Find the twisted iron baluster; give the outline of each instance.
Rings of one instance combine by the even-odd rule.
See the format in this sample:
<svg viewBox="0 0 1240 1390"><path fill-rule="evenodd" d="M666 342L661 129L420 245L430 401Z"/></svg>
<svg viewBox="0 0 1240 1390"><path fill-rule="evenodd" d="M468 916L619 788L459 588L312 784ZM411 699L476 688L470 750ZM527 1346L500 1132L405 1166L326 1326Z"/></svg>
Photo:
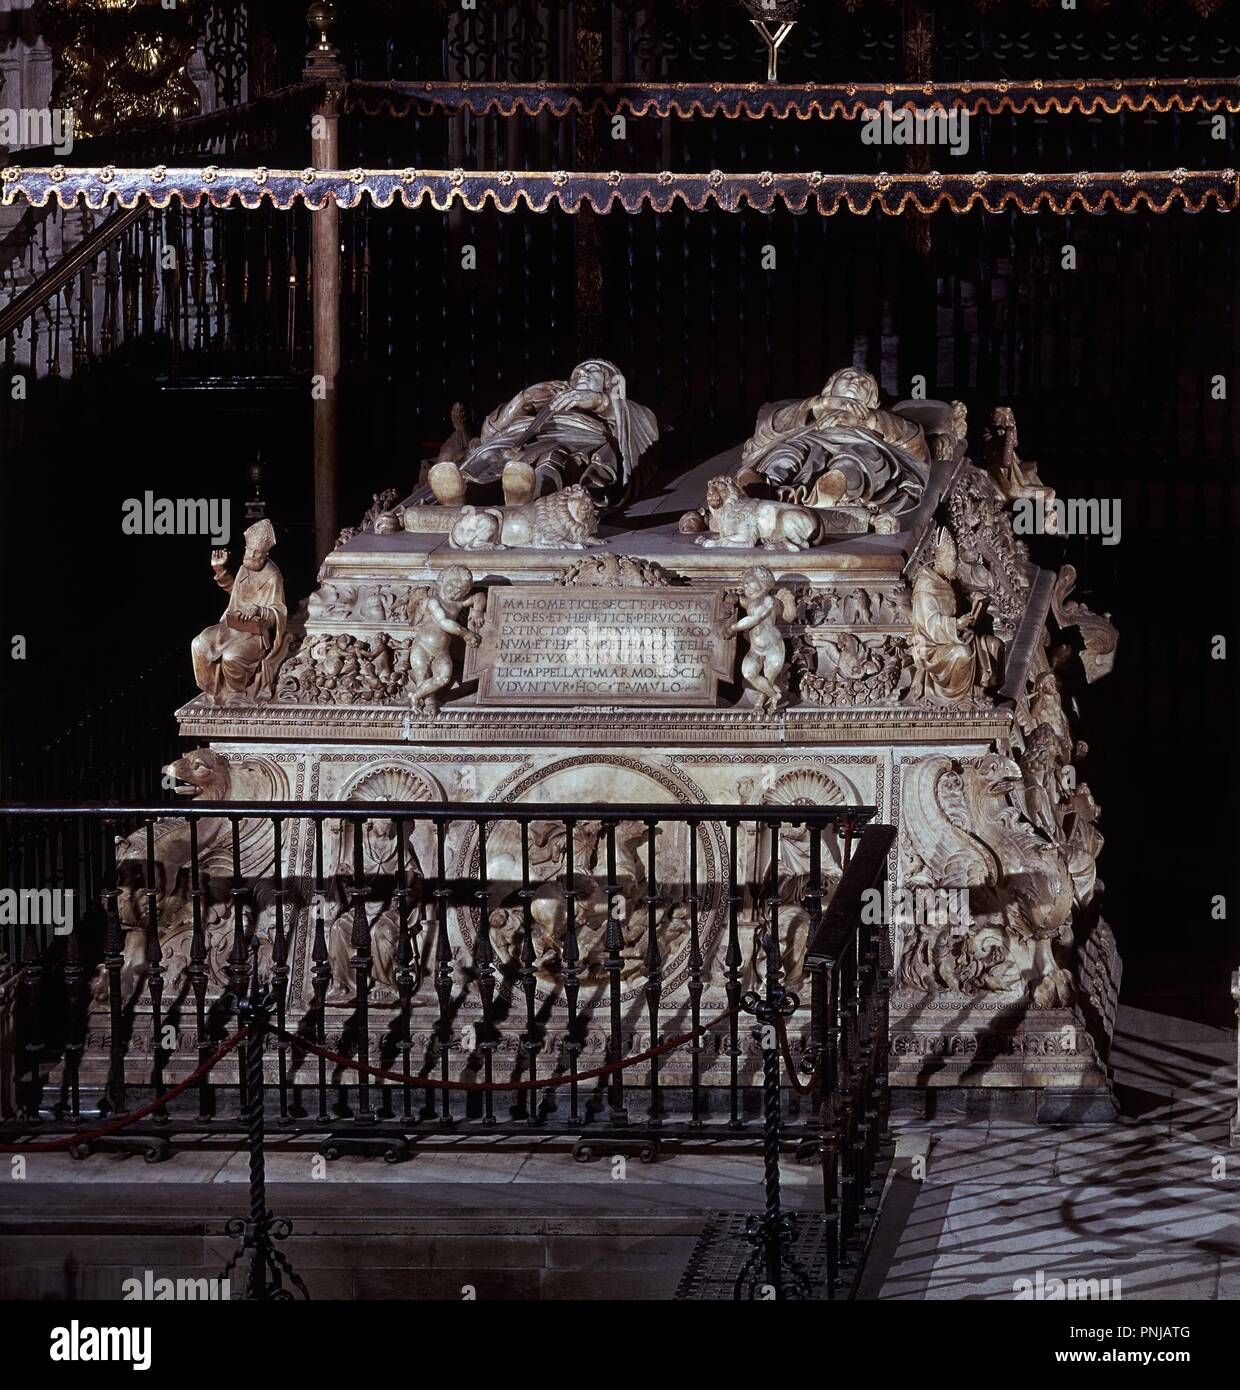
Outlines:
<svg viewBox="0 0 1240 1390"><path fill-rule="evenodd" d="M190 845L190 896L193 920L188 975L195 1002L196 1045L199 1065L205 1062L211 1051L207 1022L206 995L208 982L207 951L203 917L198 838L198 820L192 815L189 819ZM209 1121L214 1113L213 1090L208 1072L203 1077L199 1087L199 1119L204 1122Z"/></svg>
<svg viewBox="0 0 1240 1390"><path fill-rule="evenodd" d="M609 977L610 1024L608 1044L608 1063L615 1064L622 1060L624 1048L622 1025L621 976L623 965L622 949L624 945L623 919L617 909L623 902L617 880L616 821L609 821L606 826L607 918L605 945L607 952L605 967ZM618 1069L612 1075L609 1099L609 1121L612 1126L622 1126L628 1124L628 1115L624 1103L624 1088L623 1071Z"/></svg>
<svg viewBox="0 0 1240 1390"><path fill-rule="evenodd" d="M409 895L406 843L402 821L398 820L396 824L397 858L398 947L397 958L397 982L402 1022L400 1045L404 1081L402 1087L402 1117L407 1121L412 1121L411 1051L412 1047L412 1003L415 984L414 953L409 927Z"/></svg>
<svg viewBox="0 0 1240 1390"><path fill-rule="evenodd" d="M659 1017L662 989L662 962L658 939L658 912L663 900L658 891L656 856L657 822L650 820L646 822L648 834L648 866L646 902L647 910L647 946L645 960L646 983L644 990L647 1001L651 1047L657 1047L661 1043ZM648 1120L653 1127L662 1124L659 1074L659 1056L654 1056L650 1063L650 1106Z"/></svg>
<svg viewBox="0 0 1240 1390"><path fill-rule="evenodd" d="M68 1029L65 1047L64 1092L67 1116L74 1121L80 1117L80 1065L85 1043L86 1024L82 1009L84 972L81 959L80 924L75 924L66 943L64 978L68 1019Z"/></svg>
<svg viewBox="0 0 1240 1390"><path fill-rule="evenodd" d="M325 891L323 853L323 821L317 817L314 822L315 850L315 884L313 906L314 936L311 954L315 1041L320 1048L326 1047L326 996L331 973L324 923L325 907L324 897ZM327 1061L321 1054L318 1058L317 1088L318 1092L318 1120L325 1122L329 1119L327 1096Z"/></svg>
<svg viewBox="0 0 1240 1390"><path fill-rule="evenodd" d="M21 975L25 1025L25 1058L29 1073L27 1100L23 1108L25 1116L37 1120L40 1112L42 1085L41 1066L44 1046L41 1028L43 967L40 946L35 925L27 923L24 930Z"/></svg>
<svg viewBox="0 0 1240 1390"><path fill-rule="evenodd" d="M123 961L124 933L119 919L116 853L115 845L107 843L115 823L105 820L105 887L101 895L106 918L104 941L104 964L108 982L109 1028L109 1074L107 1086L107 1103L114 1113L123 1113L126 1107L126 1087L125 1068L126 1044L122 1029L123 1009L121 974Z"/></svg>
<svg viewBox="0 0 1240 1390"><path fill-rule="evenodd" d="M738 913L741 900L737 878L739 821L729 821L728 909L728 938L724 964L727 972L725 991L730 1011L728 1040L729 1064L729 1097L730 1115L728 1127L735 1130L744 1127L739 1112L739 1080L740 1052L738 1011L741 1001L740 969L743 958L740 945Z"/></svg>
<svg viewBox="0 0 1240 1390"><path fill-rule="evenodd" d="M238 817L230 816L232 861L232 882L229 890L233 906L233 926L234 938L227 969L227 975L231 992L238 1001L245 995L246 983L247 950L244 927L243 904L246 892L242 879L240 844L240 821ZM246 1106L247 1069L244 1053L238 1052L240 1104Z"/></svg>
<svg viewBox="0 0 1240 1390"><path fill-rule="evenodd" d="M876 1047L878 1062L877 1084L879 1095L879 1143L885 1145L891 1142L890 1117L889 1048L889 1003L894 974L893 946L890 922L884 912L884 921L879 927L878 994L877 1004L878 1038ZM884 904L888 902L886 866L884 868L880 887Z"/></svg>
<svg viewBox="0 0 1240 1390"><path fill-rule="evenodd" d="M742 999L742 1008L756 1017L752 1032L763 1058L763 1146L765 1209L762 1216L749 1218L744 1236L753 1247L733 1290L735 1299L762 1297L780 1300L809 1298L811 1291L809 1280L790 1254L797 1232L795 1217L782 1211L779 1158L782 1100L780 1086L780 1031L784 1020L800 1006L798 998L782 985L779 933L779 827L778 820L771 827L770 889L768 902L771 918L766 939L765 995L750 991ZM759 1283L755 1271L761 1266L765 1283Z"/></svg>
<svg viewBox="0 0 1240 1390"><path fill-rule="evenodd" d="M157 1096L163 1091L164 1050L162 1046L163 1017L162 1010L163 981L162 948L159 940L158 921L158 899L155 875L154 820L147 819L145 829L147 888L147 918L145 940L145 958L151 1007L152 1089ZM162 1107L154 1113L155 1123L168 1123L170 1118Z"/></svg>
<svg viewBox="0 0 1240 1390"><path fill-rule="evenodd" d="M690 887L689 904L690 914L689 991L691 1008L691 1026L694 1036L691 1046L691 1125L695 1128L701 1127L701 1056L704 1039L697 1033L701 1020L701 999L704 987L702 970L703 964L699 928L699 913L700 901L698 875L698 822L690 819L688 826L690 845Z"/></svg>
<svg viewBox="0 0 1240 1390"><path fill-rule="evenodd" d="M577 1013L581 966L576 927L576 893L574 885L574 821L566 819L564 823L566 834L566 925L563 959L565 979L565 993L568 1013L565 1045L570 1073L570 1122L575 1125L580 1123L578 1099L579 1091L576 1075L578 1068L578 1056L582 1046L577 1034L578 1024Z"/></svg>
<svg viewBox="0 0 1240 1390"><path fill-rule="evenodd" d="M479 839L479 886L476 896L479 906L479 928L476 951L476 962L482 1013L482 1033L477 1044L483 1063L483 1080L488 1087L492 1084L494 1052L497 1044L493 1034L492 1016L495 986L494 949L490 935L489 877L487 859L487 823L480 819L477 824ZM492 1092L488 1089L483 1096L483 1125L490 1126L496 1124Z"/></svg>
<svg viewBox="0 0 1240 1390"><path fill-rule="evenodd" d="M532 890L530 874L529 837L529 820L522 819L521 825L522 867L522 886L519 892L523 911L523 937L522 941L520 979L526 1002L526 1026L520 1040L521 1048L527 1060L528 1076L531 1081L537 1080L537 1058L540 1048L535 1029L536 975L535 963L536 957L533 943ZM528 1122L532 1125L537 1124L539 1108L535 1091L531 1090L527 1102L521 1092L519 1104L525 1104Z"/></svg>
<svg viewBox="0 0 1240 1390"><path fill-rule="evenodd" d="M237 1011L242 1025L249 1030L243 1051L247 1080L245 1119L249 1166L250 1197L248 1218L233 1217L225 1225L226 1234L241 1241L241 1246L224 1268L225 1277L247 1251L249 1255L245 1297L250 1300L291 1300L293 1294L283 1287L282 1274L287 1276L303 1297L309 1299L308 1288L273 1242L286 1239L293 1228L288 1220L274 1218L268 1207L265 1180L265 1142L263 1062L265 1035L270 1024L272 995L267 985L260 985L258 970L258 942L254 942L248 995L237 998Z"/></svg>
<svg viewBox="0 0 1240 1390"><path fill-rule="evenodd" d="M288 1043L284 1036L286 1029L286 1010L289 978L288 945L285 928L285 890L282 863L282 820L278 817L273 817L273 849L274 859L272 896L275 909L275 931L272 956L272 990L275 1001L278 1035L276 1045L277 1059L279 1113L280 1123L285 1124L290 1120L288 1100Z"/></svg>
<svg viewBox="0 0 1240 1390"><path fill-rule="evenodd" d="M448 900L450 896L446 871L446 823L442 820L436 820L437 885L434 891L436 906L436 958L435 989L439 1005L439 1014L437 1030L441 1080L446 1082L450 1079L452 955L448 937ZM447 1127L453 1123L450 1107L451 1094L445 1087L441 1091L441 1106L440 1125Z"/></svg>
<svg viewBox="0 0 1240 1390"><path fill-rule="evenodd" d="M360 1062L368 1066L370 1045L369 1000L371 985L371 957L370 924L366 909L367 890L364 873L364 819L353 822L353 870L350 898L353 920L351 938L353 953L350 963L354 971L356 996L357 1053ZM366 1125L372 1120L369 1077L367 1071L358 1071L357 1102L354 1118L355 1124Z"/></svg>

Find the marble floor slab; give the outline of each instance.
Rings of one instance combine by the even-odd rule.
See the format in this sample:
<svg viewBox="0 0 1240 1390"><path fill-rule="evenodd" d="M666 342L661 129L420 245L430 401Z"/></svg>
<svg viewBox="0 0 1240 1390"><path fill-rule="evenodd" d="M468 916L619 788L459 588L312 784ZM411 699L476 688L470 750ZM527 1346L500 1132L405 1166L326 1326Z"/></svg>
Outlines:
<svg viewBox="0 0 1240 1390"><path fill-rule="evenodd" d="M1234 1298L1240 1290L1240 1153L1228 1146L1229 1117L1236 1103L1235 1036L1229 1031L1121 1007L1113 1057L1122 1115L1110 1126L1045 1126L996 1121L964 1127L950 1121L922 1122L901 1132L920 1152L901 1146L860 1296L878 1299L1013 1299L1054 1279L1085 1281L1076 1287L1133 1300Z"/></svg>

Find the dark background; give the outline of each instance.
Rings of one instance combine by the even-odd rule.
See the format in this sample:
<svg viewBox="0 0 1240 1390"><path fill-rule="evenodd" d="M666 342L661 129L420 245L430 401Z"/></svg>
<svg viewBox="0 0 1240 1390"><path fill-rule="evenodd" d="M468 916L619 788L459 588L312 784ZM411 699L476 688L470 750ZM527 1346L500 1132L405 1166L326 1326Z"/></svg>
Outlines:
<svg viewBox="0 0 1240 1390"><path fill-rule="evenodd" d="M923 218L742 212L607 214L585 233L571 215L359 211L342 213L347 367L341 394L341 524L355 524L377 489L408 490L461 400L471 422L528 382L564 375L581 356L598 351L623 367L631 395L659 411L671 455L688 464L746 435L763 400L809 394L840 364L864 363L896 397L921 373L930 395L968 403L974 448L994 403L1015 408L1023 454L1061 496L1121 498L1122 543L1073 538L1064 551L1082 577L1077 596L1116 620L1121 640L1114 673L1089 691L1086 776L1103 809L1107 909L1125 956L1127 1001L1225 1025L1236 934L1210 917L1211 896L1228 893L1235 910L1234 664L1210 659L1214 635L1235 641L1232 567L1240 348L1234 213L951 214ZM0 390L4 796L110 797L158 791L159 766L177 749L172 709L193 694L188 642L221 611L204 539L121 535L120 504L138 496L230 496L239 536L251 462L259 452L291 604L313 587L306 215L209 211L151 216L128 234L114 265L118 302L134 312L107 352L85 348L71 375L39 375L20 406ZM855 122L629 119L625 140L567 118L349 119L344 162L401 167L570 167L591 152L605 168L896 170L921 157L944 169L1235 167L1235 117L1220 141L1204 113L975 118L968 156L863 146ZM815 5L784 47L780 75L791 81L1214 75L1240 71L1234 6L1084 4L1075 14L1025 3L932 7L876 3ZM485 5L472 17L426 3L349 6L337 38L354 77L572 78L576 70L572 5ZM643 7L597 5L604 78L759 80L765 59L741 9L671 2ZM254 93L297 79L306 42L301 4L255 4L214 72L222 95L243 69ZM222 311L196 304L192 274L174 292L149 265L161 237L179 245L215 284ZM593 245L603 274L597 304L578 270ZM12 634L28 637L27 661L6 659ZM477 247L478 269L459 268L464 244ZM1227 400L1210 399L1213 376L1226 378ZM1076 270L1061 268L1064 245L1076 247ZM761 269L762 247L775 247L776 269Z"/></svg>

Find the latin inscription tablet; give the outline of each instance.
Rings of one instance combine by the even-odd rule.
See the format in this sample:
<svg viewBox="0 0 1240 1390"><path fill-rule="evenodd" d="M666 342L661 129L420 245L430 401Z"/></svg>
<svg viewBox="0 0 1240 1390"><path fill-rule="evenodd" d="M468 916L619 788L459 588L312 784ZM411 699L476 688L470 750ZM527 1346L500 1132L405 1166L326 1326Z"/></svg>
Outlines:
<svg viewBox="0 0 1240 1390"><path fill-rule="evenodd" d="M478 677L479 704L633 704L714 705L719 677L731 675L735 640L719 636L725 614L723 588L559 588L551 586L517 585L490 589L481 647L467 650L466 678Z"/></svg>

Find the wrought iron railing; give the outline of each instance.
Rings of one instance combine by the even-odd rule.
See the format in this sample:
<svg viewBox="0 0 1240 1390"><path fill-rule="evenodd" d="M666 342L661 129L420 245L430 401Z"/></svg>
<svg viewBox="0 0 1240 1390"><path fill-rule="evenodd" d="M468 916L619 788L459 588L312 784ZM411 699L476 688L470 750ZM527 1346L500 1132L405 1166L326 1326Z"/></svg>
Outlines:
<svg viewBox="0 0 1240 1390"><path fill-rule="evenodd" d="M865 807L344 803L195 803L170 817L168 807L0 806L0 867L10 890L75 890L68 917L48 935L28 920L8 951L21 959L19 1090L23 1111L45 1131L73 1131L92 1107L111 1115L182 1076L224 1038L256 950L277 1001L279 1039L267 1069L280 1119L296 1129L372 1128L399 1138L426 1126L476 1123L489 1130L537 1127L687 1136L705 1128L743 1129L754 1110L762 1057L743 1043L741 1000L772 985L807 994L781 1047L788 1061L832 1092L860 1066L854 1028L870 1039L868 1091L881 1088L882 930L861 920L859 892L881 881L890 834ZM173 1129L230 1128L230 1086L215 1076L198 1088L195 1111L169 1111ZM785 1098L796 1138L819 1140L820 1124L788 1084ZM521 1097L532 1081L561 1095L543 1106ZM631 1060L684 1033L693 1038L682 1050ZM499 1118L496 1102L507 1088L519 1097L509 1120ZM348 1068L374 1065L387 1075L346 1077ZM642 1093L642 1119L628 1114L632 1094ZM466 1105L447 1087L464 1081ZM419 1089L433 1102L413 1112Z"/></svg>
<svg viewBox="0 0 1240 1390"><path fill-rule="evenodd" d="M308 367L310 359L309 255L306 218L276 215L270 208L246 211L174 205L162 210L141 204L103 219L64 255L42 269L32 249L22 264L11 266L0 289L11 288L14 296L0 310L0 363L6 369L59 377L123 354L128 362L142 362L175 373L192 357L197 372L244 364L246 373L286 374ZM31 284L20 286L26 273L36 274Z"/></svg>
<svg viewBox="0 0 1240 1390"><path fill-rule="evenodd" d="M0 1150L134 1147L162 1159L178 1135L243 1132L317 1140L324 1154L380 1152L394 1162L429 1133L576 1136L575 1157L631 1152L650 1161L662 1140L762 1140L767 1204L753 1227L750 1279L793 1291L804 1283L788 1253L796 1230L781 1210L778 1164L787 1142L821 1165L832 1291L861 1231L886 1133L886 1015L891 966L882 894L894 832L864 806L197 802L171 818L161 806L0 805L0 875L9 901L37 911L40 894L83 888L46 946L34 921L23 923L19 966L0 1010L0 1045L15 1113L0 1125Z"/></svg>
<svg viewBox="0 0 1240 1390"><path fill-rule="evenodd" d="M66 914L50 950L27 921L17 975L0 964L0 1097L19 1112L0 1128L0 1153L136 1145L150 1160L165 1157L179 1134L244 1132L250 1149L256 1227L251 1296L260 1296L276 1236L261 1175L267 1125L286 1138L318 1138L322 1154L381 1152L395 1162L425 1133L576 1134L575 1157L632 1152L650 1161L662 1139L762 1139L765 1209L744 1228L752 1252L736 1279L736 1297L834 1297L859 1252L887 1134L886 1018L891 962L881 903L893 833L863 807L242 802L192 805L172 819L159 807L0 806L0 867L9 893L62 891L71 872L88 885L86 912ZM821 1165L826 1270L818 1287L794 1253L801 1229L780 1203L780 1152L788 1140ZM298 975L311 979L310 997L297 1006ZM604 1044L588 1056L595 1026Z"/></svg>

